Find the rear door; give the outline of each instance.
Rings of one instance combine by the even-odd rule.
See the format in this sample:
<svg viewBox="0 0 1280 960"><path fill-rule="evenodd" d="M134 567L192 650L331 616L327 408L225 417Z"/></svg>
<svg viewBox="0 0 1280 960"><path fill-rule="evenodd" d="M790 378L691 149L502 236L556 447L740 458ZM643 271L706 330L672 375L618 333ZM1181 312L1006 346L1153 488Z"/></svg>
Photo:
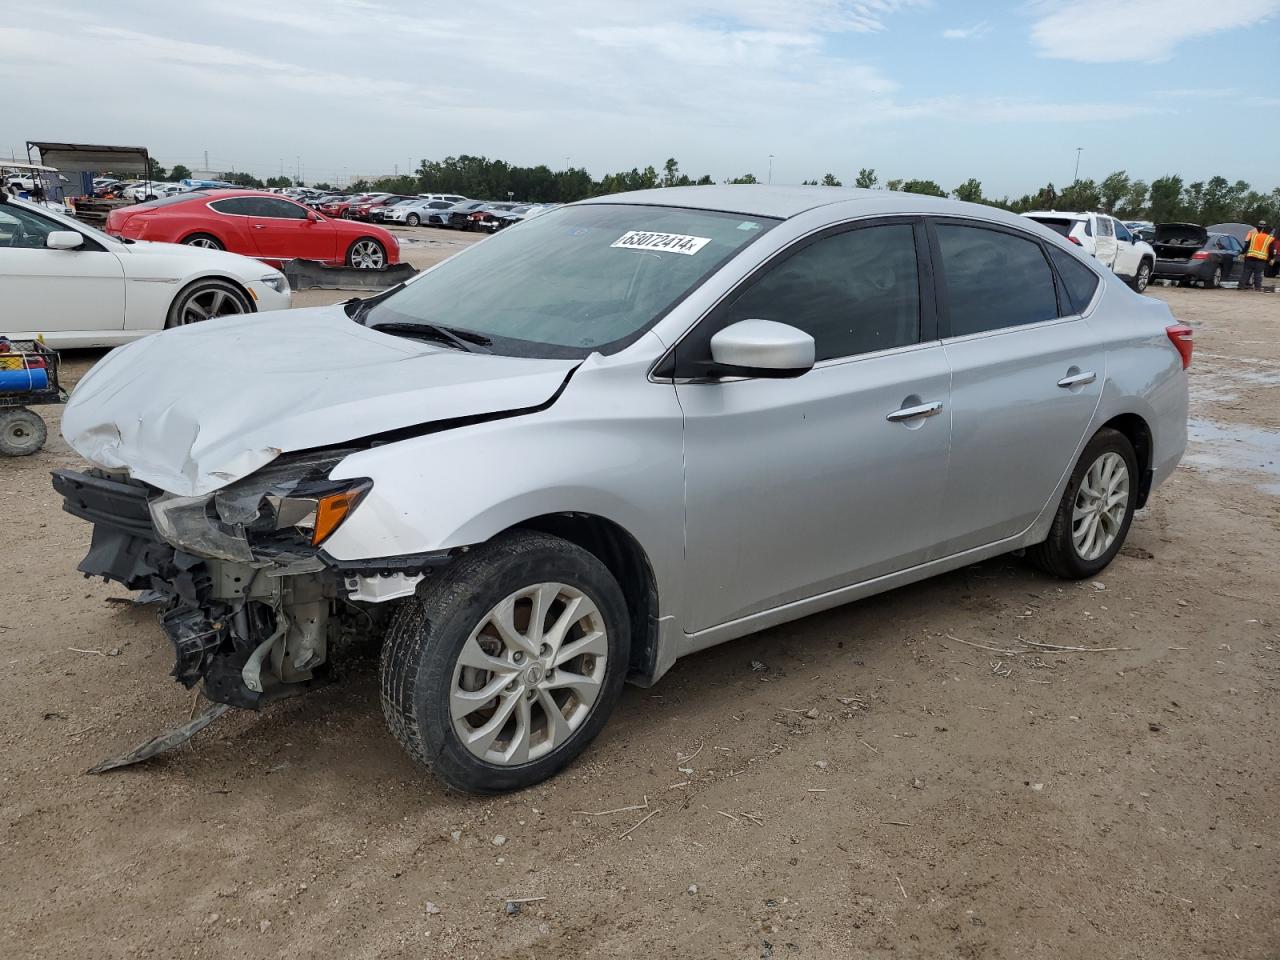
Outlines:
<svg viewBox="0 0 1280 960"><path fill-rule="evenodd" d="M1142 251L1135 245L1134 238L1124 224L1111 218L1105 218L1112 227L1116 246L1116 253L1112 271L1123 277L1130 278L1136 276L1142 257Z"/></svg>
<svg viewBox="0 0 1280 960"><path fill-rule="evenodd" d="M4 204L0 206L0 325L0 333L43 333L123 329L125 293L124 271L117 256L92 238L84 235L81 248L70 250L53 250L46 247L48 233L71 228L15 204Z"/></svg>
<svg viewBox="0 0 1280 960"><path fill-rule="evenodd" d="M252 199L250 227L260 258L278 263L296 257L332 262L335 249L335 230L327 220L310 220L310 211L301 205L282 198L256 197Z"/></svg>
<svg viewBox="0 0 1280 960"><path fill-rule="evenodd" d="M1114 222L1107 216L1099 216L1089 218L1095 222L1094 236L1095 244L1095 255L1098 260L1108 267L1116 271L1116 260L1118 249L1114 228Z"/></svg>
<svg viewBox="0 0 1280 960"><path fill-rule="evenodd" d="M952 438L949 477L939 518L938 537L945 556L1006 539L1024 531L1047 505L1064 473L1072 466L1098 403L1105 378L1106 356L1082 315L1099 283L1096 273L1075 258L1052 247L1054 257L1076 273L1077 296L1068 296L1037 237L1001 225L938 219L931 224L943 346L952 370Z"/></svg>
<svg viewBox="0 0 1280 960"><path fill-rule="evenodd" d="M676 347L677 370L699 371L699 361L710 358L709 338L724 326L745 319L768 319L792 325L813 335L817 362L812 370L795 379L701 380L676 376L676 392L685 417L686 538L691 614L684 627L689 633L922 563L932 547L950 443L949 370L936 331L931 282L920 283L920 265L927 264L924 226L918 221L899 219L836 229L800 241L752 277Z"/></svg>

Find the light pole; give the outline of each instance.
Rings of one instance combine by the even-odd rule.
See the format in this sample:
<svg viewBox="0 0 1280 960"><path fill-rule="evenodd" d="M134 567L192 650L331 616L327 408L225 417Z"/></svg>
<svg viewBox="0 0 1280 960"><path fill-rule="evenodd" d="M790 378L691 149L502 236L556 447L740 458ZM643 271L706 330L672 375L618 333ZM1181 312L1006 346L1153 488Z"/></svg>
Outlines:
<svg viewBox="0 0 1280 960"><path fill-rule="evenodd" d="M774 155L771 153L768 157L768 170L767 183L771 185L772 177L772 170Z"/></svg>
<svg viewBox="0 0 1280 960"><path fill-rule="evenodd" d="M1075 166L1075 170L1073 178L1073 183L1078 182L1078 174L1081 155L1083 147L1077 147L1077 157Z"/></svg>

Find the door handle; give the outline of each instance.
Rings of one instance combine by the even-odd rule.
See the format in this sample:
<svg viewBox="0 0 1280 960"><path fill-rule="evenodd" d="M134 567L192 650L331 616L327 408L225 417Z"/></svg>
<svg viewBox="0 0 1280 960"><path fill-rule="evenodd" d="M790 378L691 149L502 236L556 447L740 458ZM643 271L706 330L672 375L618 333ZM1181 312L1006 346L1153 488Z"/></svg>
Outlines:
<svg viewBox="0 0 1280 960"><path fill-rule="evenodd" d="M1096 381L1096 373L1089 371L1079 373L1067 376L1057 381L1057 386L1061 388L1068 388L1090 384Z"/></svg>
<svg viewBox="0 0 1280 960"><path fill-rule="evenodd" d="M254 224L253 227L255 229L263 229L267 226L264 224Z"/></svg>
<svg viewBox="0 0 1280 960"><path fill-rule="evenodd" d="M901 408L890 413L885 417L888 422L900 422L934 416L942 411L944 404L940 401L909 407Z"/></svg>

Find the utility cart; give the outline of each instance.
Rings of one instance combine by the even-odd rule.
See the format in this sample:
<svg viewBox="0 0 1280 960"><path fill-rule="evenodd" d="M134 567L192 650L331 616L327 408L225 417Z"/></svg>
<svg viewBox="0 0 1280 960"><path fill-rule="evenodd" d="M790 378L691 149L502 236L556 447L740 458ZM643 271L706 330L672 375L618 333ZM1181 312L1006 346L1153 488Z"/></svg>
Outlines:
<svg viewBox="0 0 1280 960"><path fill-rule="evenodd" d="M43 447L47 437L46 425L38 413L28 408L35 405L64 403L68 396L59 383L59 358L57 353L38 340L13 340L0 335L0 456L24 456L33 454Z"/></svg>

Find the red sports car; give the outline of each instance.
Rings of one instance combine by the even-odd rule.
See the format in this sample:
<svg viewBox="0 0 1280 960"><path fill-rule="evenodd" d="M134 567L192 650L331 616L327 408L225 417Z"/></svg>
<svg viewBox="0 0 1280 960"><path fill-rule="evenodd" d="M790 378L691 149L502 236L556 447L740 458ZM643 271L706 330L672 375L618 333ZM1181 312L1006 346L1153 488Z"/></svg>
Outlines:
<svg viewBox="0 0 1280 960"><path fill-rule="evenodd" d="M389 231L370 224L331 219L285 197L262 192L242 190L198 190L113 210L107 220L106 233L124 238L175 243L232 251L277 265L289 259L301 258L365 269L378 269L399 261L399 243Z"/></svg>

